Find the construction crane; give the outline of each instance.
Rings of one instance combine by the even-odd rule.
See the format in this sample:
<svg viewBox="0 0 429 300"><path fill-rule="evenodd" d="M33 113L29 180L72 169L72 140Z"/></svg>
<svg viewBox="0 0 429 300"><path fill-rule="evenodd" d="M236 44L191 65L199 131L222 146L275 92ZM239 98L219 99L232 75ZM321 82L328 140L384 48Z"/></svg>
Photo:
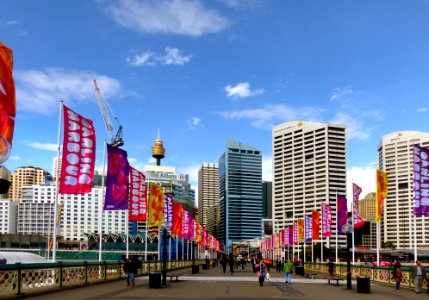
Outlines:
<svg viewBox="0 0 429 300"><path fill-rule="evenodd" d="M122 127L119 122L117 118L113 113L109 106L109 108L116 121L118 122L119 126L118 130L115 136L113 126L112 124L106 107L106 103L97 84L96 80L93 80L98 103L103 117L104 122L108 132L110 139L110 145L118 148L124 145L124 142L122 138Z"/></svg>

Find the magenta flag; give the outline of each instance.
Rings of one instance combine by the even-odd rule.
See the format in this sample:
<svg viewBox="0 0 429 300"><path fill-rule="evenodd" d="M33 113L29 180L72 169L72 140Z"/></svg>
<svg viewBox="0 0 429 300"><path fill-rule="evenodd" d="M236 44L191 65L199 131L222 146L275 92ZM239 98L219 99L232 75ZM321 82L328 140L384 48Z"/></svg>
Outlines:
<svg viewBox="0 0 429 300"><path fill-rule="evenodd" d="M121 149L112 146L107 143L108 162L106 184L106 193L105 197L104 210L128 210L129 181L129 177L130 167L127 158L127 152Z"/></svg>
<svg viewBox="0 0 429 300"><path fill-rule="evenodd" d="M429 154L429 149L422 147L418 145L414 145L413 152L413 186L414 208L414 213L416 216L429 215Z"/></svg>
<svg viewBox="0 0 429 300"><path fill-rule="evenodd" d="M331 228L332 224L332 217L331 212L332 210L329 204L325 203L322 203L321 207L322 213L322 236L328 237L332 236L332 232Z"/></svg>
<svg viewBox="0 0 429 300"><path fill-rule="evenodd" d="M64 130L63 149L61 167L61 174L59 178L59 194L82 194L91 192L92 184L94 173L96 145L95 132L92 121L81 116L65 106L64 107Z"/></svg>
<svg viewBox="0 0 429 300"><path fill-rule="evenodd" d="M147 218L147 208L148 204L147 197L147 187L145 181L145 175L134 168L130 166L130 186L129 209L129 221L145 221Z"/></svg>
<svg viewBox="0 0 429 300"><path fill-rule="evenodd" d="M341 195L337 194L337 232L341 234L343 234L347 233L344 227L347 223L348 216L347 205L347 200L345 195Z"/></svg>
<svg viewBox="0 0 429 300"><path fill-rule="evenodd" d="M311 243L312 241L312 215L305 215L305 242L307 243Z"/></svg>
<svg viewBox="0 0 429 300"><path fill-rule="evenodd" d="M353 219L354 229L357 229L363 226L365 222L364 221L359 215L358 213L359 201L359 196L362 191L362 190L359 186L354 183L353 184Z"/></svg>

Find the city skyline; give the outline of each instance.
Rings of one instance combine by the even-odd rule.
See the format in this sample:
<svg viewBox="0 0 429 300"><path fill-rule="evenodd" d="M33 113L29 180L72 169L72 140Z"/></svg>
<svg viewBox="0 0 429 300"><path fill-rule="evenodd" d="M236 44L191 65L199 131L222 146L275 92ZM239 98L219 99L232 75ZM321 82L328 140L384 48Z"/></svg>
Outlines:
<svg viewBox="0 0 429 300"><path fill-rule="evenodd" d="M1 41L14 51L14 75L17 94L17 116L11 157L3 164L13 173L17 167L31 165L52 172L52 160L57 154L59 100L75 111L94 121L97 138L97 169L101 169L104 140L109 140L96 99L93 83L94 78L123 128L124 148L128 153L131 164L139 169L156 164L151 156L151 149L159 130L167 153L162 165L177 167L178 173L189 174L193 188L197 188L197 174L202 162L217 163L222 154L226 139L231 138L261 150L263 157L263 180L272 181L271 127L290 121L311 121L346 125L347 134L347 189L354 182L363 188L362 197L375 190L375 173L378 143L384 135L399 131L414 130L427 132L428 59L429 42L425 37L429 22L425 15L429 8L429 2L386 1L353 3L341 1L294 3L286 1L229 1L76 1L58 4L55 0L38 3L19 0L4 2L0 21ZM116 131L119 126L111 116Z"/></svg>

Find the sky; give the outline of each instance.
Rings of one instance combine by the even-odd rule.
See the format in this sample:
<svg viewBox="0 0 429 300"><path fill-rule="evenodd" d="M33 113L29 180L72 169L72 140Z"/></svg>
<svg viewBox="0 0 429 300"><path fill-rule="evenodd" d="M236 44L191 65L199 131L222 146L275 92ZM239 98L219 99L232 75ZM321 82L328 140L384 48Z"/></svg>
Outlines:
<svg viewBox="0 0 429 300"><path fill-rule="evenodd" d="M272 127L287 121L305 121L346 124L347 144L347 184L349 201L352 181L363 188L362 197L375 190L375 170L377 166L377 146L383 135L399 131L412 130L428 132L429 78L429 1L425 0L307 0L303 1L245 0L175 0L169 1L105 0L43 1L3 0L0 5L0 41L13 50L17 111L12 153L4 165L13 172L20 166L37 166L52 172L52 160L57 154L60 99L68 107L94 122L97 138L97 169L102 169L103 145L109 138L95 94L92 80L96 80L105 100L111 108L110 117L115 130L122 126L125 146L131 165L141 170L147 165L156 164L150 153L159 131L167 154L161 165L176 167L177 174L189 174L192 186L197 189L197 172L203 162L217 162L226 148L226 140L230 138L261 150L263 157L263 180L272 181Z"/></svg>

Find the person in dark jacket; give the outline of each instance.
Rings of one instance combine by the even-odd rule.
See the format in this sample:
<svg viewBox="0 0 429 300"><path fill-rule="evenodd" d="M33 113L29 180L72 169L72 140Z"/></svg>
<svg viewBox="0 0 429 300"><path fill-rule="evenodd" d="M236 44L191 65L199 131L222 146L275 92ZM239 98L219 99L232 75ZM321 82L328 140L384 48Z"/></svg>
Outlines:
<svg viewBox="0 0 429 300"><path fill-rule="evenodd" d="M141 262L135 259L131 260L130 259L126 259L126 260L123 267L124 273L126 274L126 278L127 286L128 287L131 285L133 288L135 285L135 277L138 273L138 269L141 268Z"/></svg>

